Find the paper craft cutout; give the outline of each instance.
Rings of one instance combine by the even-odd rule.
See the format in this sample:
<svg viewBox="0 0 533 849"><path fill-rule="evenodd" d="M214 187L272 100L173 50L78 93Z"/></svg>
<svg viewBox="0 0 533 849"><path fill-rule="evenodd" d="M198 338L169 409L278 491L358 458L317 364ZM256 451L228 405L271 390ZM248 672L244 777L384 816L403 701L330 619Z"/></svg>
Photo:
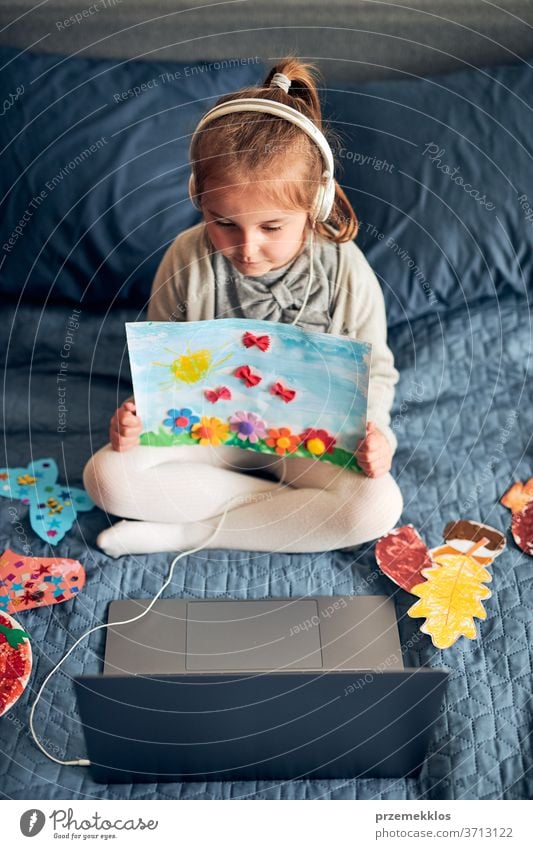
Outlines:
<svg viewBox="0 0 533 849"><path fill-rule="evenodd" d="M32 653L28 635L12 617L5 613L0 612L0 717L4 714L15 704L26 688L32 670Z"/></svg>
<svg viewBox="0 0 533 849"><path fill-rule="evenodd" d="M477 635L474 617L484 620L487 615L481 601L491 597L491 591L484 584L492 581L492 575L471 554L488 540L484 538L478 542L473 544L467 552L442 555L435 558L435 566L421 571L427 580L412 587L411 592L420 598L407 612L411 618L426 617L426 621L419 628L424 633L430 635L434 646L440 649L449 648L462 635L472 640L476 639Z"/></svg>
<svg viewBox="0 0 533 849"><path fill-rule="evenodd" d="M143 423L142 445L229 445L269 454L290 455L327 461L360 472L354 453L365 434L371 345L344 337L304 330L287 324L243 319L225 319L199 322L135 322L126 324L129 353L137 412ZM213 372L221 386L214 390ZM216 402L217 417L211 415ZM229 391L229 398L220 389Z"/></svg>
<svg viewBox="0 0 533 849"><path fill-rule="evenodd" d="M268 335L256 336L252 333L246 332L243 337L243 343L247 348L251 347L255 344L262 352L267 351L270 345L270 338Z"/></svg>
<svg viewBox="0 0 533 849"><path fill-rule="evenodd" d="M422 570L430 568L434 565L428 548L412 524L408 524L392 531L383 537L376 543L375 550L376 560L381 571L402 588L409 592L422 580Z"/></svg>
<svg viewBox="0 0 533 849"><path fill-rule="evenodd" d="M85 570L79 561L65 558L27 557L8 549L0 556L0 611L14 613L31 608L50 605L69 600L79 593L85 583Z"/></svg>
<svg viewBox="0 0 533 849"><path fill-rule="evenodd" d="M513 513L511 527L513 537L518 547L528 555L533 556L533 504L530 503L524 510L519 513Z"/></svg>
<svg viewBox="0 0 533 849"><path fill-rule="evenodd" d="M519 481L514 483L505 493L500 500L501 504L509 508L513 512L522 512L533 499L533 476L524 484Z"/></svg>
<svg viewBox="0 0 533 849"><path fill-rule="evenodd" d="M518 547L528 555L533 556L533 476L524 484L517 482L511 486L500 500L501 504L507 507L512 511L511 532Z"/></svg>
<svg viewBox="0 0 533 849"><path fill-rule="evenodd" d="M71 529L78 512L92 510L95 505L84 489L57 484L58 472L57 464L51 457L30 462L26 467L0 469L0 495L13 499L20 499L21 503L29 506L31 527L40 538L54 546L61 541L67 532Z"/></svg>
<svg viewBox="0 0 533 849"><path fill-rule="evenodd" d="M221 386L214 390L205 390L204 394L208 401L212 403L216 403L220 399L226 400L230 400L232 396L230 390L226 386Z"/></svg>
<svg viewBox="0 0 533 849"><path fill-rule="evenodd" d="M479 542L483 537L486 541L484 545L476 548L475 552L469 554L482 565L488 565L506 548L506 540L504 534L492 527L485 524L467 520L456 520L448 523L444 530L445 545L432 549L431 553L433 557L448 553L465 552L472 547L472 542Z"/></svg>
<svg viewBox="0 0 533 849"><path fill-rule="evenodd" d="M506 543L504 535L496 529L481 523L461 519L447 524L444 530L445 544L429 550L413 525L406 525L394 530L377 541L375 549L376 560L380 569L399 586L421 599L408 610L408 615L414 618L425 616L427 620L420 630L431 636L436 648L448 648L462 635L474 640L477 636L473 618L485 619L487 615L480 600L491 597L490 591L482 585L493 580L485 568L504 550Z"/></svg>

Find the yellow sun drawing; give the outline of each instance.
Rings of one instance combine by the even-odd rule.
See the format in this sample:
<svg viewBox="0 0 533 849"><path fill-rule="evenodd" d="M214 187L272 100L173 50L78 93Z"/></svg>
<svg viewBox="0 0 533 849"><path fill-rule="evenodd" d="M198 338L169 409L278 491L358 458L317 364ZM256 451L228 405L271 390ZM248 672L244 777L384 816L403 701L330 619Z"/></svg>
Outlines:
<svg viewBox="0 0 533 849"><path fill-rule="evenodd" d="M206 348L191 352L189 343L187 343L187 354L178 355L171 363L167 363L153 362L154 365L165 367L170 370L170 380L159 385L165 389L171 387L175 381L191 384L197 383L216 371L229 359L233 356L233 352L231 352L221 359L213 363L213 353L210 349ZM169 348L164 349L174 354L178 353Z"/></svg>

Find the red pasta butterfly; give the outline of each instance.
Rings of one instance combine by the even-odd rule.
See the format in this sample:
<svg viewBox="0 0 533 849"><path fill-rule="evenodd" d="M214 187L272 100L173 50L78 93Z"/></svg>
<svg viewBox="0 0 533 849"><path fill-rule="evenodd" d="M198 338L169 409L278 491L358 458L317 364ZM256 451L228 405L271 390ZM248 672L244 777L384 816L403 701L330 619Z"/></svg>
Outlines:
<svg viewBox="0 0 533 849"><path fill-rule="evenodd" d="M234 371L235 377L242 379L245 383L247 387L252 387L258 384L263 378L259 375L253 373L248 365L243 365Z"/></svg>
<svg viewBox="0 0 533 849"><path fill-rule="evenodd" d="M294 399L296 395L296 391L285 386L281 382L277 381L270 389L271 394L281 397L284 402L288 403Z"/></svg>
<svg viewBox="0 0 533 849"><path fill-rule="evenodd" d="M251 347L255 345L263 352L267 351L270 345L270 337L267 335L257 336L250 332L246 332L243 337L243 343L247 348Z"/></svg>
<svg viewBox="0 0 533 849"><path fill-rule="evenodd" d="M227 400L231 399L231 392L228 387L224 386L220 386L214 390L205 390L204 394L208 401L215 404L218 400L223 399Z"/></svg>

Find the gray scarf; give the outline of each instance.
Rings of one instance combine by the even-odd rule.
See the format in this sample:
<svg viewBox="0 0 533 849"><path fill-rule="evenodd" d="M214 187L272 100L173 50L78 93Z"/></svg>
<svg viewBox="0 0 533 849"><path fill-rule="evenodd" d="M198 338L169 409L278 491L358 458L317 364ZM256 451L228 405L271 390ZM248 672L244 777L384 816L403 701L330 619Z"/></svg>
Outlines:
<svg viewBox="0 0 533 849"><path fill-rule="evenodd" d="M290 323L294 320L302 304L309 278L309 235L304 248L297 257L284 266L257 277L247 276L239 272L221 252L215 251L210 256L215 278L215 318L245 318ZM338 258L338 246L334 243L315 235L314 262L314 279L305 309L298 323L299 327L310 330L327 332L331 321L331 304L333 288L336 277Z"/></svg>

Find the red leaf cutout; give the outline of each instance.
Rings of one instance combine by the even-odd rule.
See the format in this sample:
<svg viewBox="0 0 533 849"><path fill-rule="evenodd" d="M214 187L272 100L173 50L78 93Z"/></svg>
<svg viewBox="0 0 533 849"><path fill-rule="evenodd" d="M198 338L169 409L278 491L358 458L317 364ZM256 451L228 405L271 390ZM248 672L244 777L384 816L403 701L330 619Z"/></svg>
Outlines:
<svg viewBox="0 0 533 849"><path fill-rule="evenodd" d="M434 565L429 550L413 525L409 524L392 531L377 541L375 548L375 556L380 570L399 586L409 592L417 584L426 580L421 574L422 569L429 568Z"/></svg>
<svg viewBox="0 0 533 849"><path fill-rule="evenodd" d="M513 537L518 547L528 555L533 556L533 502L529 502L525 508L520 512L514 512L512 515L512 521L511 528Z"/></svg>

